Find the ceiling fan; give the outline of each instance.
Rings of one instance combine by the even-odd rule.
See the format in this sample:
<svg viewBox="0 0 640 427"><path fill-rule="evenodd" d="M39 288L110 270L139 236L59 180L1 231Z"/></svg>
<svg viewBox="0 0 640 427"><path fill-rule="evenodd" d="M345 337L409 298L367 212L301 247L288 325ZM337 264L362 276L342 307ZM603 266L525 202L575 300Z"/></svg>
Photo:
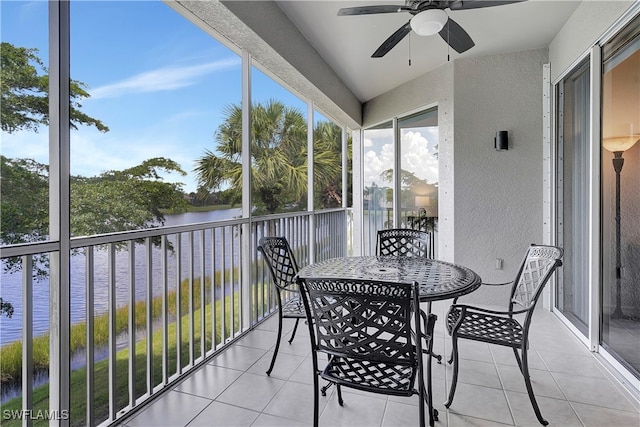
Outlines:
<svg viewBox="0 0 640 427"><path fill-rule="evenodd" d="M409 21L387 38L373 54L372 58L379 58L385 55L413 30L417 34L423 36L432 35L438 33L457 53L462 53L473 47L475 44L467 32L457 23L448 16L444 9L457 10L463 10L497 6L520 2L525 0L405 0L405 5L377 5L343 8L338 11L338 16L345 16L407 12L414 16Z"/></svg>

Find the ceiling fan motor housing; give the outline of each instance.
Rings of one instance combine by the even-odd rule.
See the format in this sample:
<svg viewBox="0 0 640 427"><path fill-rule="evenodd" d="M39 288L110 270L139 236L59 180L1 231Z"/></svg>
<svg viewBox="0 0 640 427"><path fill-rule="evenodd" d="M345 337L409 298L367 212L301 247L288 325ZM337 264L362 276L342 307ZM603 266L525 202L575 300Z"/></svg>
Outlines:
<svg viewBox="0 0 640 427"><path fill-rule="evenodd" d="M419 13L412 18L410 24L413 31L420 36L429 36L440 32L448 20L448 16L446 12L440 9L428 9Z"/></svg>

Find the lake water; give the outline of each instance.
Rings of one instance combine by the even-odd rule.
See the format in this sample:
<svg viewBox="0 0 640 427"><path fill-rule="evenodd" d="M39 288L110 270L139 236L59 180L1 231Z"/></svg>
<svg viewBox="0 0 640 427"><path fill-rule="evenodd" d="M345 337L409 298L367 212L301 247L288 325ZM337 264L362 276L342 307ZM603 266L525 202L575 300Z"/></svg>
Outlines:
<svg viewBox="0 0 640 427"><path fill-rule="evenodd" d="M3 268L0 278L0 295L4 300L13 303L14 313L10 319L0 315L0 346L20 339L22 331L22 272L6 273ZM72 256L71 262L71 323L84 321L86 316L85 295L85 257L83 253ZM33 304L33 317L34 337L47 332L49 321L49 282L47 278L39 281L34 281ZM108 292L108 279L107 275L108 253L104 250L95 250L94 304L96 315L107 311ZM204 212L193 212L166 216L166 226L225 220L240 216L241 209L229 209ZM116 256L116 293L118 306L128 302L129 270L126 251L120 250ZM136 300L144 299L146 295L145 282L145 245L136 245L135 255L136 263ZM153 247L153 271L154 295L160 295L161 278L160 249ZM175 288L176 279L175 259L171 254L168 269L168 281ZM225 250L230 251L228 237L226 242L221 242L219 237L216 237L216 246L217 252L225 244ZM209 236L205 235L205 255L208 259L212 247ZM199 253L196 249L194 268L198 278L200 261ZM194 247L198 249L199 233L194 233ZM210 274L210 263L206 262L205 276ZM184 251L187 243L183 240L182 245ZM184 260L185 253L183 251L183 265L188 265ZM183 272L183 279L188 272Z"/></svg>

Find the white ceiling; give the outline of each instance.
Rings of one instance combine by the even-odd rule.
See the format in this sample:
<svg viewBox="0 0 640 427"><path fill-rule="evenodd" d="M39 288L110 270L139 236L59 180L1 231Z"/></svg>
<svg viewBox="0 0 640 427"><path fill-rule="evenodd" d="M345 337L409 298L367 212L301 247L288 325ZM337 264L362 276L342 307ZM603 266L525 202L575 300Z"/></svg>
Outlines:
<svg viewBox="0 0 640 427"><path fill-rule="evenodd" d="M412 32L382 58L370 58L372 54L385 39L409 20L413 16L407 13L348 16L337 16L338 9L345 7L385 4L405 5L404 1L379 1L357 0L348 1L282 0L276 3L361 102L365 102L446 63L449 54L450 60L548 47L550 43L580 2L571 0L530 0L517 3L485 8L453 11L446 9L449 16L464 28L475 42L475 46L461 55L451 49L439 35L421 37Z"/></svg>

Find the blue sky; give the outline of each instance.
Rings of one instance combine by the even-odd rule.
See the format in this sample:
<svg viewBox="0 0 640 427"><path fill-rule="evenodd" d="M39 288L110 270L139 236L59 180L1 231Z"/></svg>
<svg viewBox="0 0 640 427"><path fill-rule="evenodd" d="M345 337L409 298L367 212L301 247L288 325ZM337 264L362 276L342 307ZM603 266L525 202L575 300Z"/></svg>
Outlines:
<svg viewBox="0 0 640 427"><path fill-rule="evenodd" d="M215 150L214 132L223 119L224 107L241 101L241 66L240 57L160 1L71 1L71 78L86 83L91 97L82 101L82 110L107 125L111 130L104 134L92 128L83 127L71 134L71 161L72 175L92 176L106 170L127 168L153 157L168 157L178 162L190 176L166 178L184 183L186 191L195 191L194 161L204 153L205 149ZM42 59L47 64L48 46L47 1L6 1L0 3L2 40L21 47L37 48ZM37 132L2 133L1 153L8 157L29 157L48 164L47 128ZM254 68L252 93L254 103L275 98L299 109L306 115L306 105Z"/></svg>
<svg viewBox="0 0 640 427"><path fill-rule="evenodd" d="M71 133L71 171L73 175L94 176L105 170L122 170L153 157L166 157L178 162L189 176L165 176L167 180L185 183L184 191L196 191L196 177L192 172L196 159L203 155L205 149L215 150L214 132L222 121L224 107L241 101L241 64L239 56L160 1L141 1L71 1L71 77L86 84L91 97L82 101L82 110L107 125L111 130L104 134L91 127L83 127ZM47 62L48 50L47 1L13 1L1 0L0 4L2 40L24 47L37 48L43 61ZM438 139L437 128L424 129L402 136L402 166L429 182L438 182L437 158L433 156ZM43 128L39 133L23 132L2 135L0 150L6 157L31 158L48 164L48 130ZM380 174L393 164L393 138L370 131L364 135L365 182L380 181ZM306 116L306 104L254 68L252 90L253 102L262 102L274 98L297 108Z"/></svg>

